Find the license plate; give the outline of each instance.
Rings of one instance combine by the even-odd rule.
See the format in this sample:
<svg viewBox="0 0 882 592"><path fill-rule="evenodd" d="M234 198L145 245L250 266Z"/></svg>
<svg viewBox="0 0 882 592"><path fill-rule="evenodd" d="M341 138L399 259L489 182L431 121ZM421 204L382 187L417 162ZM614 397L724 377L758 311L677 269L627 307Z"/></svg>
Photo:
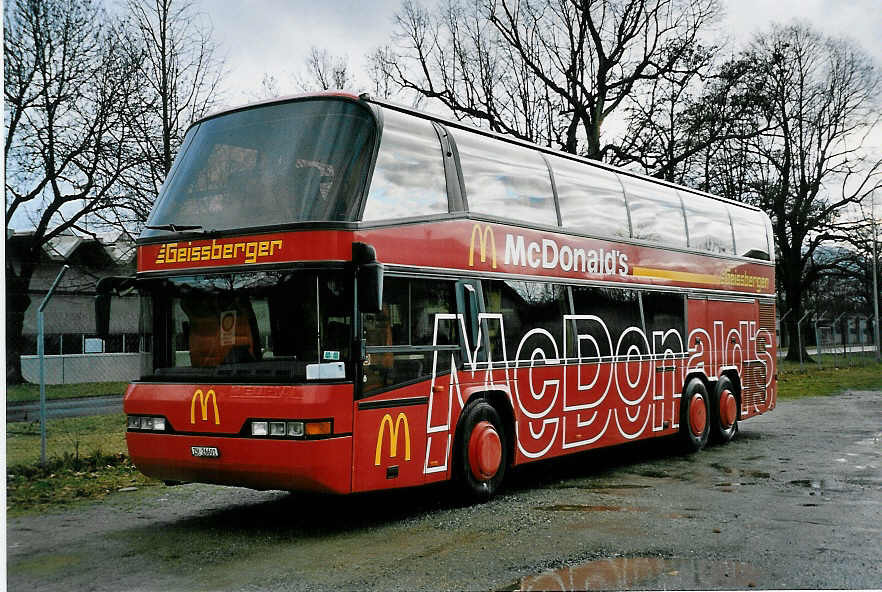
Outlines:
<svg viewBox="0 0 882 592"><path fill-rule="evenodd" d="M215 458L219 457L219 449L215 447L192 446L191 449L192 456L197 457L210 457Z"/></svg>

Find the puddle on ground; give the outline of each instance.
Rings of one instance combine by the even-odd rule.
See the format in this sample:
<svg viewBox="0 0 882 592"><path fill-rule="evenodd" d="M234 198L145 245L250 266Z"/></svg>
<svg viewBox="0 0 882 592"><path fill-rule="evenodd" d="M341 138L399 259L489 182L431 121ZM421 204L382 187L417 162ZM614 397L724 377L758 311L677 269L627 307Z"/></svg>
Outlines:
<svg viewBox="0 0 882 592"><path fill-rule="evenodd" d="M828 478L824 479L802 479L789 481L790 485L813 489L814 490L842 490L844 485L843 483L832 478Z"/></svg>
<svg viewBox="0 0 882 592"><path fill-rule="evenodd" d="M635 507L628 507L608 505L592 505L570 504L561 504L551 506L537 507L533 509L544 511L584 512L620 512L624 511L633 512L646 512L647 508ZM661 515L666 518L675 519L694 519L694 514L688 513L674 512Z"/></svg>
<svg viewBox="0 0 882 592"><path fill-rule="evenodd" d="M753 588L762 574L752 566L743 562L693 559L670 559L639 557L631 558L622 557L591 561L584 564L524 577L506 590L537 591L541 590L568 591L586 590L669 589L684 589Z"/></svg>
<svg viewBox="0 0 882 592"><path fill-rule="evenodd" d="M652 488L652 485L644 485L638 484L625 483L621 484L608 484L590 485L582 487L586 489L599 490L607 490L612 489L616 490L621 489L641 489Z"/></svg>
<svg viewBox="0 0 882 592"><path fill-rule="evenodd" d="M548 506L534 508L538 510L549 511L587 512L609 512L632 511L645 511L645 509L633 507L627 507L607 505L591 505L569 504L560 504Z"/></svg>
<svg viewBox="0 0 882 592"><path fill-rule="evenodd" d="M610 493L614 494L621 493L625 493L629 490L640 489L648 489L653 487L651 485L633 484L629 483L617 484L578 484L564 483L547 486L547 488L559 490L566 489L574 489L590 491L595 491L603 493Z"/></svg>

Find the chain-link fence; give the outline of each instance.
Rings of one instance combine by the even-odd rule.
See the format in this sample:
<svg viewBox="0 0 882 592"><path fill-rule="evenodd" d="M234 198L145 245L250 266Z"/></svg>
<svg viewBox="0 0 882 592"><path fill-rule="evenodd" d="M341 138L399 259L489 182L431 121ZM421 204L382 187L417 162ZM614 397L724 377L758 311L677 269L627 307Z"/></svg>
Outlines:
<svg viewBox="0 0 882 592"><path fill-rule="evenodd" d="M810 361L818 365L854 366L873 362L876 358L877 346L875 342L875 319L869 315L844 313L834 318L819 316L809 310L797 325L797 333L805 352L811 357ZM798 347L798 344L790 344L788 331L783 321L789 314L786 310L777 322L778 344L778 357L783 360L791 347Z"/></svg>
<svg viewBox="0 0 882 592"><path fill-rule="evenodd" d="M145 348L138 331L138 300L136 296L114 298L109 336L103 340L95 335L94 298L91 294L66 293L53 297L44 312L44 369L46 384L74 384L94 382L126 382L141 376L141 362ZM22 339L21 364L24 380L31 383L39 383L39 358L37 354L38 335L35 309L40 299L32 297L32 303L25 317Z"/></svg>

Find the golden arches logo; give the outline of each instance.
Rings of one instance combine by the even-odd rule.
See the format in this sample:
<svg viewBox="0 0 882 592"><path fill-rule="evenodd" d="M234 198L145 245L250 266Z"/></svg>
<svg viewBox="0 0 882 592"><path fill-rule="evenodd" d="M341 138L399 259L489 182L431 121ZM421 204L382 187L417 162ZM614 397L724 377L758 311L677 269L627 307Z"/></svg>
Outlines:
<svg viewBox="0 0 882 592"><path fill-rule="evenodd" d="M398 415L394 423L390 414L385 414L381 422L377 439L375 459L375 466L379 466L383 441L387 426L390 437L389 457L394 459L397 455L397 450L399 430L403 423L404 428L405 448L405 461L411 460L409 428L407 417L402 411Z"/></svg>
<svg viewBox="0 0 882 592"><path fill-rule="evenodd" d="M196 402L198 397L201 410L201 421L208 421L208 404L210 399L214 412L214 422L217 426L220 423L215 391L211 388L203 395L202 389L197 389L194 394L191 400L190 423L195 425L196 421L195 417L196 407Z"/></svg>
<svg viewBox="0 0 882 592"><path fill-rule="evenodd" d="M474 266L474 255L476 238L478 239L480 251L480 262L486 262L488 245L489 244L492 268L497 268L497 258L495 238L493 230L489 224L474 224L472 230L470 242L469 261L469 266Z"/></svg>

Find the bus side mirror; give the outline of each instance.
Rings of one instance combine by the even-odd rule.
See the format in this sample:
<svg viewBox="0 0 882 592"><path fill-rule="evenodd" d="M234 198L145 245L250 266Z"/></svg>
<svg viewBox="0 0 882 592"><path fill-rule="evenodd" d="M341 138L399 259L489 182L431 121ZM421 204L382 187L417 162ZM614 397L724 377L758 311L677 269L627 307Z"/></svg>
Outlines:
<svg viewBox="0 0 882 592"><path fill-rule="evenodd" d="M363 313L378 313L382 311L383 282L384 268L383 264L378 262L374 262L358 266L358 290L359 310Z"/></svg>
<svg viewBox="0 0 882 592"><path fill-rule="evenodd" d="M383 282L384 266L377 261L375 248L371 245L356 241L352 245L352 261L357 267L358 289L358 302L360 313L378 313L382 311Z"/></svg>
<svg viewBox="0 0 882 592"><path fill-rule="evenodd" d="M96 332L97 336L102 339L106 339L109 335L111 295L108 293L100 293L95 296L95 310Z"/></svg>
<svg viewBox="0 0 882 592"><path fill-rule="evenodd" d="M115 277L111 276L100 279L96 284L95 311L96 334L99 338L106 339L110 333L109 325L110 321L111 300L113 294L119 295L121 292L129 289L134 286L134 278L128 277Z"/></svg>

